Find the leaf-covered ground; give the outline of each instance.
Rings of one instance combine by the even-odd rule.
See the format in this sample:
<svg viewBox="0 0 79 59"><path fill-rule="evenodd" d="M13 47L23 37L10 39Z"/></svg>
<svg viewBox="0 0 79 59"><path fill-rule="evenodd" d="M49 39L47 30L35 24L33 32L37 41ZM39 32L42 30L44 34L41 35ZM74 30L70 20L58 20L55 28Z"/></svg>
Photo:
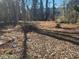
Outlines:
<svg viewBox="0 0 79 59"><path fill-rule="evenodd" d="M28 41L27 39L26 45L27 43L27 52L26 50L27 54L27 58L25 59L79 59L79 46L77 45L75 45L71 43L64 41L56 39L57 38L47 36L40 34L32 32L29 32L27 35ZM10 32L10 30L5 32L1 35L0 34L0 38L2 35L3 38L7 37L11 39L12 39L12 42L5 43L5 44L0 46L0 59L4 58L4 59L8 58L8 57L12 59L12 58L17 59L21 57L22 55L23 47L23 43L24 37L23 33L19 28L18 30L18 25L15 29L14 27ZM8 40L7 38L5 39ZM4 57L5 56L7 57Z"/></svg>

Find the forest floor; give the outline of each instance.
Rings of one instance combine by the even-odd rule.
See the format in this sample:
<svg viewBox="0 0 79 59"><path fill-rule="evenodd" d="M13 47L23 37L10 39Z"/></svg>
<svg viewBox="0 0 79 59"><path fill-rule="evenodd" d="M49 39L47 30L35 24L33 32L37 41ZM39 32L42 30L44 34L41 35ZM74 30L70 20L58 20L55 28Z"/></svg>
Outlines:
<svg viewBox="0 0 79 59"><path fill-rule="evenodd" d="M79 59L79 46L75 44L65 41L57 39L53 37L48 36L41 34L33 32L28 32L27 35L27 39L28 39L26 43L27 43L27 48L26 53L27 51L27 58L25 59ZM24 35L22 31L21 32L21 28L18 24L16 27L7 29L4 29L0 31L1 32L0 35L0 59L8 59L6 58L13 59L19 59L19 57L22 57L23 45ZM78 34L79 30L78 27L79 25L74 25L72 26L71 24L61 25L66 29L59 28L61 29L55 28L56 24L51 22L45 22L43 23L38 23L36 26L40 27L39 28L48 30L53 31L60 31L65 32L69 32L73 33L71 32L77 32ZM4 44L1 43L4 42Z"/></svg>

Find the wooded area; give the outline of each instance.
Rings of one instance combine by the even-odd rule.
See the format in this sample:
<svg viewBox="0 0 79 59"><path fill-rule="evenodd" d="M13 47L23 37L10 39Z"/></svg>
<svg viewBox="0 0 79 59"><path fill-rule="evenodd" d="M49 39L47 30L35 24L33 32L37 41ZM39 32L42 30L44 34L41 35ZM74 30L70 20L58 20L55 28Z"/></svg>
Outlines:
<svg viewBox="0 0 79 59"><path fill-rule="evenodd" d="M79 59L79 0L47 0L0 0L0 59Z"/></svg>
<svg viewBox="0 0 79 59"><path fill-rule="evenodd" d="M63 5L62 3L60 7L56 7L57 3L56 5L55 0L50 0L52 1L48 0L44 0L46 1L40 0L2 0L0 3L0 20L3 21L8 22L12 22L16 23L17 21L22 20L23 21L25 17L26 22L27 21L53 21L53 20L57 21L57 19L60 19L60 22L75 23L77 23L79 18L78 15L79 17L79 5L78 7L79 3L78 4L79 1L77 0L69 0L65 1L63 0ZM51 4L52 7L50 7Z"/></svg>

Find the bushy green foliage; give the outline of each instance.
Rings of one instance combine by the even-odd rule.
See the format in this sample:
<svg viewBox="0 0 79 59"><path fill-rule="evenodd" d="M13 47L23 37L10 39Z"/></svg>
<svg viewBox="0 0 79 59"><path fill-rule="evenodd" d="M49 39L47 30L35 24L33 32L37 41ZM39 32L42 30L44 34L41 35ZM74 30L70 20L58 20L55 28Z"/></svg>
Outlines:
<svg viewBox="0 0 79 59"><path fill-rule="evenodd" d="M74 6L74 9L78 12L79 12L79 8L76 4L76 6Z"/></svg>

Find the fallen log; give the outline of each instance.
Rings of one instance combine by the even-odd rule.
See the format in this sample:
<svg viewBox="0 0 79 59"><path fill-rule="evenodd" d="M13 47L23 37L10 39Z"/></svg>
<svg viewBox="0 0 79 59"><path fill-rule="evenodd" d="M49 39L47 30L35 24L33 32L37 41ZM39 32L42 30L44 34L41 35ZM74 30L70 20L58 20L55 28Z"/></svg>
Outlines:
<svg viewBox="0 0 79 59"><path fill-rule="evenodd" d="M11 43L15 40L13 39L0 39L0 47L7 44L7 43Z"/></svg>

